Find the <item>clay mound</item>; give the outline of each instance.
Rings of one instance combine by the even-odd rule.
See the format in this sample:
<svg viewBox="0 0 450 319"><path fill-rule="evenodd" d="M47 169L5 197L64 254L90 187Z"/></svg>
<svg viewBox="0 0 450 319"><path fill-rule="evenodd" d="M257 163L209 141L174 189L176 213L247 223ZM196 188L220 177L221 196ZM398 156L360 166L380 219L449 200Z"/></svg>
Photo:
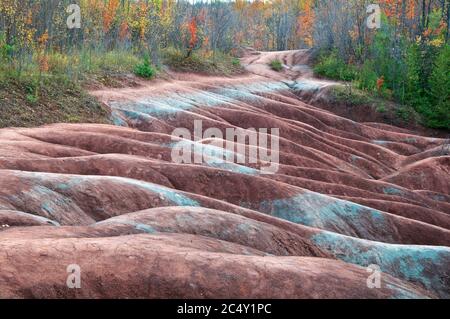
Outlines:
<svg viewBox="0 0 450 319"><path fill-rule="evenodd" d="M450 229L449 157L445 153L447 140L427 137L406 130L374 123L357 123L298 100L298 91L318 94L334 83L312 79L308 65L309 51L253 53L242 59L252 73L230 78L174 74L171 81L159 80L139 87L91 92L109 107L115 126L95 124L58 124L35 128L0 129L0 297L194 298L406 298L449 297ZM227 128L241 129L250 134L252 128L280 128L279 150L271 152L268 145L247 146L245 141L237 141L226 149ZM174 128L185 128L192 133L198 120L202 120L202 131L216 127L223 136L203 136L195 140L171 136ZM78 264L82 269L82 290L73 290L66 287L67 265ZM192 151L192 158L204 155L202 162L175 163L172 155L181 146ZM270 154L279 158L279 163L262 160L237 162L240 146L247 154ZM368 289L368 265L377 265L382 273L382 288ZM275 58L284 62L284 70L278 73L270 70L268 63ZM277 164L274 174L265 174L272 164ZM227 160L219 160L222 154L231 155Z"/></svg>
<svg viewBox="0 0 450 319"><path fill-rule="evenodd" d="M151 233L159 232L180 233L200 235L238 244L258 250L272 255L283 256L297 256L330 257L328 253L323 252L308 240L303 237L270 224L265 223L241 216L220 211L202 208L189 207L172 207L168 208L158 208L119 216L95 224L96 229L120 228L122 232L140 228Z"/></svg>
<svg viewBox="0 0 450 319"><path fill-rule="evenodd" d="M80 248L81 253L87 251L88 256L95 253L92 249L97 249L96 262L87 258L89 266L88 285L97 287L101 269L103 260L107 259L103 254L113 255L109 249L126 254L124 263L120 253L116 256L124 266L129 258L142 260L143 255L156 251L173 257L174 250L180 250L190 256L197 251L205 257L211 253L219 253L223 255L218 259L234 262L241 259L233 256L299 256L331 257L317 249L311 249L311 242L328 249L332 246L336 254L345 253L347 261L356 264L378 261L383 271L414 282L415 286L399 282L391 283L392 278L388 275L385 283L390 297L405 298L420 298L428 296L419 286L424 286L442 296L448 296L446 277L439 277L448 264L450 257L449 251L441 248L391 245L383 245L373 242L353 240L350 238L316 230L306 230L296 225L271 225L269 220L265 223L257 222L231 214L218 211L179 207L173 208L148 210L114 218L90 226L62 227L53 228L45 227L13 228L0 233L0 238L6 249L15 253L18 248L26 246L33 251L36 249L40 252L34 261L46 269L46 262L54 262L54 258L63 258L59 266L63 265L66 261L62 256L68 255L80 264L81 257L77 253L79 244L86 242L87 247ZM52 291L44 286L44 290L34 287L36 280L30 280L23 286L24 292L13 297L38 297L47 296L68 297L119 297L127 296L115 291L110 293L87 290L78 295L63 287L57 277L45 276L58 290ZM298 295L290 291L288 295L278 292L272 293L266 292L255 296L253 291L247 296L301 298L356 297L346 289L342 290L331 286L333 292L327 292L319 285L317 295ZM316 275L323 272L318 265L323 265L325 260L316 263L303 270ZM232 283L223 295L211 294L210 297L237 297L230 293L239 287ZM423 270L411 272L406 267L398 268L396 264L413 257L409 262L411 266ZM127 292L136 284L133 282L121 283L121 287ZM155 295L146 295L147 290L142 291L142 287L133 296L155 297ZM73 253L65 252L65 243L72 242ZM364 292L366 297L385 297L378 292L374 295ZM47 246L47 240L51 240L53 244L43 252L42 248ZM284 263L286 259L281 259L278 267L287 267ZM151 268L164 278L165 272ZM310 236L310 240L302 239L301 234ZM34 273L39 277L34 277L39 282L43 275ZM208 276L202 280L207 281L206 285L215 285L207 280ZM63 277L64 272L59 269L56 273ZM106 241L115 245L107 244L108 249L102 245ZM23 274L32 276L26 268ZM338 266L347 268L351 265L342 264ZM264 236L259 242L255 236ZM167 297L174 297L174 295L157 295ZM202 219L191 219L203 215ZM358 275L352 274L352 281ZM87 264L82 262L84 271ZM146 234L144 238L137 234ZM238 226L232 229L233 223ZM190 297L200 297L194 294ZM300 279L304 279L304 273Z"/></svg>
<svg viewBox="0 0 450 319"><path fill-rule="evenodd" d="M426 159L404 167L394 174L384 178L384 181L399 185L407 185L410 189L417 190L426 190L446 195L450 195L450 179L441 177L450 175L450 156L442 156L440 157L435 157Z"/></svg>
<svg viewBox="0 0 450 319"><path fill-rule="evenodd" d="M22 210L27 209L40 216L53 219L59 223L67 225L87 224L115 216L152 207L177 206L186 206L216 208L223 208L231 203L296 223L323 229L354 237L393 243L444 245L450 245L450 231L443 228L393 215L349 202L318 194L282 183L276 183L262 177L241 175L231 172L222 173L218 170L200 167L185 171L203 177L203 184L198 183L189 176L178 174L178 179L173 182L175 188L189 191L181 191L149 182L120 177L107 176L70 175L13 171L4 171L0 184L1 206ZM258 184L259 191L243 193L238 189L245 189L245 184L252 183ZM208 181L207 175L221 176L220 180L215 178ZM14 195L21 188L20 196ZM192 186L201 185L200 189Z"/></svg>
<svg viewBox="0 0 450 319"><path fill-rule="evenodd" d="M59 224L49 219L35 215L21 212L17 211L4 210L0 210L0 227L4 229L11 227L20 226L34 226L53 225L58 226Z"/></svg>
<svg viewBox="0 0 450 319"><path fill-rule="evenodd" d="M433 296L415 286L386 275L386 287L379 289L369 289L363 283L367 277L365 269L335 260L305 257L260 257L254 251L252 256L245 256L239 247L224 248L222 243L199 238L190 238L186 236L165 236L134 235L130 236L88 239L62 239L20 240L13 242L1 242L0 262L2 266L0 277L1 297L25 298L192 298L240 298L244 296L251 298L333 298L337 297L358 298L362 296L369 298L384 298L401 297L424 298ZM84 270L83 289L68 289L66 285L66 268L75 262Z"/></svg>

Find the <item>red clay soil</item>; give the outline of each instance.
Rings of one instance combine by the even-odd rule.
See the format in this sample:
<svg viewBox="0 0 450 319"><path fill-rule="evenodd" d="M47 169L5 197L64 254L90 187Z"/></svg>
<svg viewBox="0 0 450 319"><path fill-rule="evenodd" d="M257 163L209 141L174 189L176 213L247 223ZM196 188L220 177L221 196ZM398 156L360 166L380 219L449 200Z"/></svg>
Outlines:
<svg viewBox="0 0 450 319"><path fill-rule="evenodd" d="M322 94L331 83L314 80L307 66L308 56L303 50L290 52L252 53L242 59L250 74L231 78L209 77L190 74L174 75L172 80L144 83L138 88L102 89L91 92L110 108L115 125L87 124L58 124L35 128L7 128L0 131L0 297L31 298L325 298L450 298L450 159L447 140L417 135L412 132L383 125L357 123L301 101L290 89L299 83L312 94ZM224 132L228 128L280 128L279 153L279 168L274 174L263 174L269 162L259 160L255 163L216 162L210 152L202 163L175 163L172 158L175 145L189 145L193 142L170 136L175 128L194 129L194 120L202 120L203 129L216 128ZM81 290L67 287L67 266L72 264L81 266ZM376 289L369 289L367 266L377 264L382 272L382 286ZM211 148L224 141L216 136L197 140L196 144ZM267 64L276 57L285 63L283 72L271 71ZM247 151L268 151L260 144L256 146L244 146Z"/></svg>

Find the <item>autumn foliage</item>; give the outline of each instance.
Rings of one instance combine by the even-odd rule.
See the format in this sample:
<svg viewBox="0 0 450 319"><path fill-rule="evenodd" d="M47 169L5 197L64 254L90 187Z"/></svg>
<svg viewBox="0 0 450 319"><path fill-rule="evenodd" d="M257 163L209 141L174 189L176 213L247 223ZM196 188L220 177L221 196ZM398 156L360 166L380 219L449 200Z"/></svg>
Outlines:
<svg viewBox="0 0 450 319"><path fill-rule="evenodd" d="M197 25L197 20L194 16L189 23L188 26L189 36L190 36L188 52L188 55L189 57L197 44L198 40L197 33L198 28Z"/></svg>

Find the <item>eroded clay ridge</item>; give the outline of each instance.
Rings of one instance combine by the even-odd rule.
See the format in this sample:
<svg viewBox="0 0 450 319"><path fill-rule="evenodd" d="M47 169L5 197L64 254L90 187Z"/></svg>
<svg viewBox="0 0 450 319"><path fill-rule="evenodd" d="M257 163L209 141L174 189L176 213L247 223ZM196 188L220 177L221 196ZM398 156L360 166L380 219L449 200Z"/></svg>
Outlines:
<svg viewBox="0 0 450 319"><path fill-rule="evenodd" d="M440 298L450 298L450 161L448 145L444 139L430 138L392 127L356 123L302 102L293 91L301 89L320 93L321 87L331 85L311 79L304 52L282 52L259 54L255 52L242 60L253 74L230 78L217 78L186 74L138 88L96 91L96 95L111 108L115 125L78 125L60 124L28 129L0 129L0 297L79 298L85 297L108 298L130 297L151 298ZM177 142L193 143L171 138L174 128L194 129L194 120L201 120L204 128L280 128L279 169L274 175L262 174L261 166L205 161L201 164L175 164L172 159L172 151ZM78 264L82 271L82 289L67 288L67 265ZM382 271L381 288L368 288L368 265L378 265ZM284 73L274 73L265 66L276 55L287 65ZM214 141L207 139L194 142L206 145Z"/></svg>

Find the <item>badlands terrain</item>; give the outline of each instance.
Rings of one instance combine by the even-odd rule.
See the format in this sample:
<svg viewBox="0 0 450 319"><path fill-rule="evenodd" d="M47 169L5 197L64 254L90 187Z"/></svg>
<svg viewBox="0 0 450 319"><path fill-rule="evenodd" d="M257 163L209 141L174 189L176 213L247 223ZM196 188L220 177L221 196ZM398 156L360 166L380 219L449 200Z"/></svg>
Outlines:
<svg viewBox="0 0 450 319"><path fill-rule="evenodd" d="M251 52L241 60L249 73L232 77L212 77L190 74L173 74L166 81L161 79L122 89L101 88L90 92L110 108L113 125L89 124L58 124L33 128L7 128L0 131L0 298L401 298L450 298L450 148L447 139L426 136L384 124L355 122L301 101L300 96L316 97L337 83L313 79L305 50L267 53ZM263 162L244 164L214 161L214 153L201 163L175 163L171 155L178 142L214 148L217 138L206 138L195 141L174 139L172 133L176 127L193 131L195 120L202 121L203 130L210 128L279 128L279 168L274 174L263 174ZM67 287L68 265L79 265L81 272L81 289ZM367 284L375 265L381 271L379 288ZM272 71L266 64L277 57L286 65L283 72Z"/></svg>

